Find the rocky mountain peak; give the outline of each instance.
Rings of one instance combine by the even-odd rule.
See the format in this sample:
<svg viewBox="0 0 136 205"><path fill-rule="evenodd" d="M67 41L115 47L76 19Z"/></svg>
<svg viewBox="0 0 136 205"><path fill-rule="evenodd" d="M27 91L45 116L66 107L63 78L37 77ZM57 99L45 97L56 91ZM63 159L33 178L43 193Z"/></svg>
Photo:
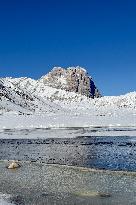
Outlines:
<svg viewBox="0 0 136 205"><path fill-rule="evenodd" d="M65 69L61 67L54 67L47 75L43 76L40 80L46 85L59 89L63 89L70 92L74 92L85 96L94 98L95 97L101 97L101 95L94 82L85 69L81 67L77 66L78 67L70 67L66 69Z"/></svg>

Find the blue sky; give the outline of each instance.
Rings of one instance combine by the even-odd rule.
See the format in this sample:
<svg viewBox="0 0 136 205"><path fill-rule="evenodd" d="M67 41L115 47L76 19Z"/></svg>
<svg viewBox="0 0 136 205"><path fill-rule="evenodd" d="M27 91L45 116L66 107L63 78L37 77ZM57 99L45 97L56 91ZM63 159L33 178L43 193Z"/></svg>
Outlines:
<svg viewBox="0 0 136 205"><path fill-rule="evenodd" d="M88 72L93 78L103 95L119 95L136 90L136 21L136 0L11 0L0 0L0 76L14 76L12 77L27 76L36 79L47 73L54 66L59 66L66 67L79 65L86 68Z"/></svg>

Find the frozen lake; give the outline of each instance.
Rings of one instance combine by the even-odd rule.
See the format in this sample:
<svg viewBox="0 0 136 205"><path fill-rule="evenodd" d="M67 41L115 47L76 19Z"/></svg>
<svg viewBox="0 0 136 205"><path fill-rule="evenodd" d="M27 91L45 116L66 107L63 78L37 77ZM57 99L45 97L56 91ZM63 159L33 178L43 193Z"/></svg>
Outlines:
<svg viewBox="0 0 136 205"><path fill-rule="evenodd" d="M11 197L6 201L11 202L16 205L84 205L132 205L136 204L136 175L135 173L104 171L95 171L84 168L74 167L59 165L49 165L42 163L38 163L22 162L20 168L16 170L9 170L5 168L8 163L5 161L1 161L0 166L1 173L0 176L0 192L10 194Z"/></svg>
<svg viewBox="0 0 136 205"><path fill-rule="evenodd" d="M107 136L94 136L98 131L98 129L88 130L76 129L67 131L63 130L38 130L38 132L25 130L16 132L9 130L1 133L0 146L0 204L3 205L13 204L18 205L87 205L136 205L136 140L134 134L129 136L124 134L136 130L113 130L105 131ZM14 170L9 170L5 167L9 164L7 160L20 160L21 168ZM21 135L26 135L26 138L21 139ZM17 134L19 135L19 139L16 139ZM31 132L31 139L29 139L29 135ZM34 140L32 137L32 133L34 133ZM77 135L74 138L70 135ZM121 132L118 137L117 132ZM113 136L113 131L115 132L115 136ZM122 132L124 136L120 136ZM55 135L61 138L54 137ZM2 133L4 137L2 140Z"/></svg>
<svg viewBox="0 0 136 205"><path fill-rule="evenodd" d="M61 138L51 138L47 138L33 139L0 139L0 159L5 160L9 160L38 161L49 164L56 164L65 165L80 166L100 169L132 171L136 171L136 136L109 136L111 137L105 136L89 136L89 132L87 136L80 136L80 133L78 133L79 136L75 138L65 138L67 137L62 138L62 133L65 133L62 129ZM49 136L49 130L48 133Z"/></svg>

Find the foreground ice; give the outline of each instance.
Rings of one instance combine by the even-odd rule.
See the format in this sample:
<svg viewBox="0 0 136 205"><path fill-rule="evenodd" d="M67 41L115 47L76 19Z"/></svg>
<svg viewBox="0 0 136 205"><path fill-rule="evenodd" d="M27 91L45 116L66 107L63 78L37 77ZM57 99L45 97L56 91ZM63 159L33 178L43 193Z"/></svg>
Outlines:
<svg viewBox="0 0 136 205"><path fill-rule="evenodd" d="M6 194L4 194L0 192L0 205L15 205L12 203L8 202L8 201L10 197L10 195Z"/></svg>
<svg viewBox="0 0 136 205"><path fill-rule="evenodd" d="M20 170L13 171L6 169L7 161L0 163L1 176L0 174L0 184L1 182L0 190L7 191L12 195L11 200L14 203L18 198L18 203L22 204L37 205L41 205L45 204L52 205L52 204L61 205L67 204L68 205L76 205L74 204L83 205L100 205L104 204L111 205L131 205L136 203L135 188L136 181L136 177L135 173L123 172L100 171L77 167L73 167L54 165L47 165L39 163L22 162ZM99 193L103 193L100 196ZM108 197L106 197L106 193Z"/></svg>

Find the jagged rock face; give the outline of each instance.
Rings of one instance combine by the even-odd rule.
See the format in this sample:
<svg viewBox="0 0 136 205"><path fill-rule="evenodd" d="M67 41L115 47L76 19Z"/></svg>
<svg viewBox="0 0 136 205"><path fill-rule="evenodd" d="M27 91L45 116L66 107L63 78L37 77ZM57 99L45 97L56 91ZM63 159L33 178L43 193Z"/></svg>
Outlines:
<svg viewBox="0 0 136 205"><path fill-rule="evenodd" d="M45 85L48 85L55 88L59 89L63 89L67 91L74 92L79 94L84 95L88 97L93 97L91 98L97 97L95 98L101 97L101 95L99 91L95 85L91 77L89 77L85 69L82 68L78 66L79 67L71 67L67 69L66 69L59 67L54 67L53 70L46 75L41 78Z"/></svg>

